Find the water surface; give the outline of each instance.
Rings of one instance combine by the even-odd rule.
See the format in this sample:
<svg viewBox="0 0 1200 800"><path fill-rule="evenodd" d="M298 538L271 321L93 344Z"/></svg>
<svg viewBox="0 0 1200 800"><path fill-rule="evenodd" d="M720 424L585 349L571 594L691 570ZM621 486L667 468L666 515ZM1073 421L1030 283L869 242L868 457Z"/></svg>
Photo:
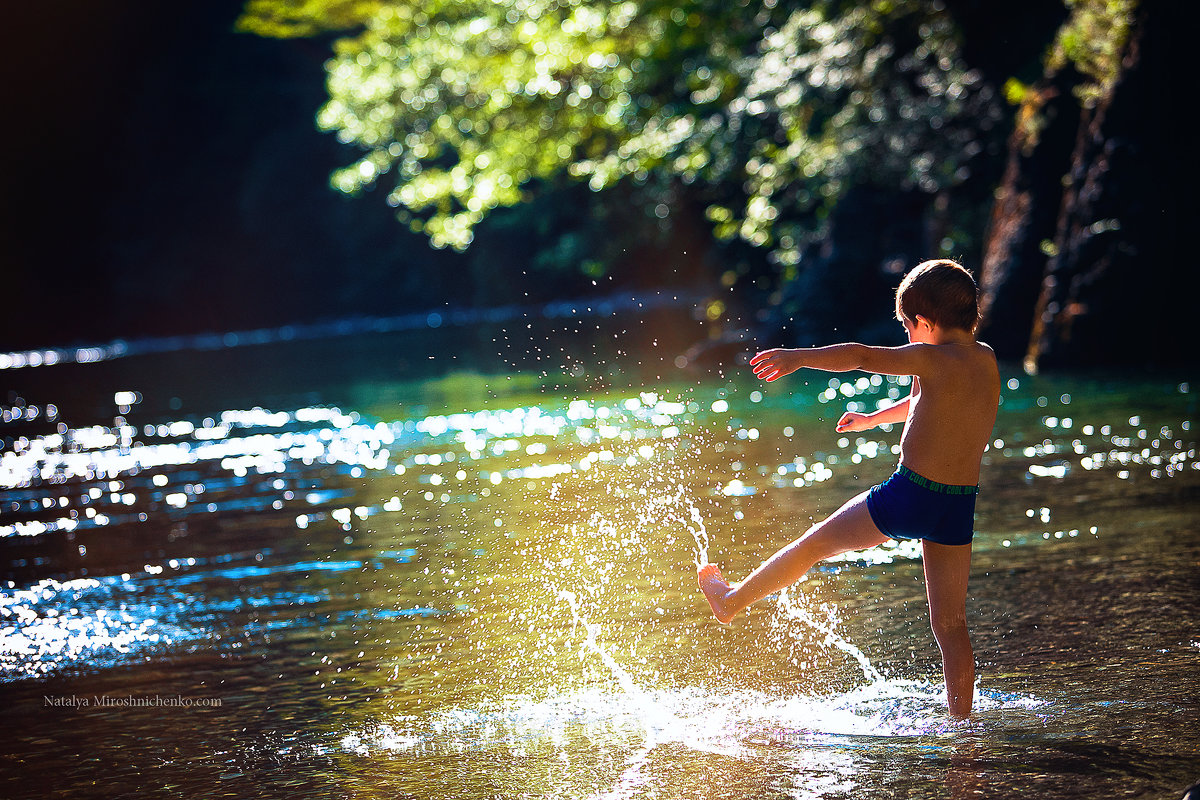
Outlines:
<svg viewBox="0 0 1200 800"><path fill-rule="evenodd" d="M359 337L28 369L4 375L16 386L5 411L0 518L0 694L13 726L5 740L0 796L112 796L797 798L900 797L1174 797L1200 776L1200 626L1195 387L1185 377L1010 377L983 475L968 613L979 667L975 720L964 727L945 715L938 652L929 629L918 550L898 543L844 557L726 627L714 623L694 585L696 564L710 559L738 577L849 497L892 472L899 430L840 436L831 427L848 403L871 407L908 389L901 380L809 374L766 387L734 375L680 371L665 340L628 373L572 371L610 334L597 325L593 340L545 357L553 369L479 375L449 366L412 374L414 338ZM439 333L503 340L506 330Z"/></svg>

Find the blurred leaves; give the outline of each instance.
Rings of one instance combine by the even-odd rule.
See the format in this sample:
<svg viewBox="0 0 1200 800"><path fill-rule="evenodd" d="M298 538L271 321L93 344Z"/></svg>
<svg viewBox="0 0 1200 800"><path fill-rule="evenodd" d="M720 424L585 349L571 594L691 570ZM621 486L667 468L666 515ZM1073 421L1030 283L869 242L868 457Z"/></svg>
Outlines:
<svg viewBox="0 0 1200 800"><path fill-rule="evenodd" d="M1070 14L1067 21L1058 32L1046 59L1048 72L1056 72L1070 63L1087 79L1075 89L1075 94L1085 106L1090 106L1110 92L1122 69L1122 62L1133 27L1138 4L1137 0L1064 0Z"/></svg>
<svg viewBox="0 0 1200 800"><path fill-rule="evenodd" d="M317 117L320 126L364 151L360 160L333 174L332 185L350 194L386 181L389 205L436 247L467 248L480 221L494 209L521 203L538 187L569 176L600 192L623 182L681 184L704 205L717 236L769 249L772 261L785 268L794 265L837 201L851 186L874 183L933 193L963 180L981 131L999 120L998 104L987 86L963 64L956 29L939 2L920 0L784 3L773 0L722 2L710 0L599 2L595 0L430 0L426 3L251 1L239 26L272 37L360 27L362 32L338 40L327 67L329 100Z"/></svg>
<svg viewBox="0 0 1200 800"><path fill-rule="evenodd" d="M361 27L386 4L387 0L248 0L243 13L236 23L236 30L265 37L280 38L308 37L329 32L344 31Z"/></svg>
<svg viewBox="0 0 1200 800"><path fill-rule="evenodd" d="M1043 59L1043 75L1039 86L1026 86L1014 78L1008 80L1003 89L1006 100L1018 108L1015 129L1026 153L1036 146L1042 131L1048 125L1042 110L1056 94L1047 88L1062 71L1069 66L1075 69L1079 77L1070 90L1082 107L1091 109L1103 98L1110 95L1122 71L1138 6L1137 0L1063 0L1069 15L1057 32Z"/></svg>

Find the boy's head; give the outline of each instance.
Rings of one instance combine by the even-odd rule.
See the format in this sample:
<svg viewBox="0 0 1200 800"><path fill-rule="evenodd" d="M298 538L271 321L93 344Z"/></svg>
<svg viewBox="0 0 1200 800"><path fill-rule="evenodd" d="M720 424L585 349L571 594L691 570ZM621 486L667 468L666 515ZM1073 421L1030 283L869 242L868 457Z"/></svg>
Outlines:
<svg viewBox="0 0 1200 800"><path fill-rule="evenodd" d="M916 323L918 316L924 317L931 325L939 325L943 328L958 328L973 333L978 323L978 288L970 272L956 262L948 259L924 261L905 276L896 292L896 318L902 322Z"/></svg>

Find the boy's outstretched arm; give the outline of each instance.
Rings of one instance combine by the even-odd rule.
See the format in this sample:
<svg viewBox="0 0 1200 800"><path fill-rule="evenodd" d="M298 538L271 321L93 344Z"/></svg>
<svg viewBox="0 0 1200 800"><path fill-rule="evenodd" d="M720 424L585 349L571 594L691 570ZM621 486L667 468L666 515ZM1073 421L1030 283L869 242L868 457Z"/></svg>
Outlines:
<svg viewBox="0 0 1200 800"><path fill-rule="evenodd" d="M899 347L881 347L852 343L844 343L814 348L775 348L759 352L749 361L756 376L770 382L785 376L805 367L824 371L837 372L860 370L890 375L923 375L930 363L928 345L910 344Z"/></svg>

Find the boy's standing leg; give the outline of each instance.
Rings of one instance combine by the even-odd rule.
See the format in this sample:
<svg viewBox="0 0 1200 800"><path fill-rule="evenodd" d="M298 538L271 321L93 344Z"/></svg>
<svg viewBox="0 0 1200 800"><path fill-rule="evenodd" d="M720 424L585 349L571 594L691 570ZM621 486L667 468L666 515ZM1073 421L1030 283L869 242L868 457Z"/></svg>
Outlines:
<svg viewBox="0 0 1200 800"><path fill-rule="evenodd" d="M965 618L965 606L970 566L971 545L945 545L923 540L923 562L932 630L941 650L949 710L954 717L964 718L970 715L973 703L975 672L973 653Z"/></svg>

